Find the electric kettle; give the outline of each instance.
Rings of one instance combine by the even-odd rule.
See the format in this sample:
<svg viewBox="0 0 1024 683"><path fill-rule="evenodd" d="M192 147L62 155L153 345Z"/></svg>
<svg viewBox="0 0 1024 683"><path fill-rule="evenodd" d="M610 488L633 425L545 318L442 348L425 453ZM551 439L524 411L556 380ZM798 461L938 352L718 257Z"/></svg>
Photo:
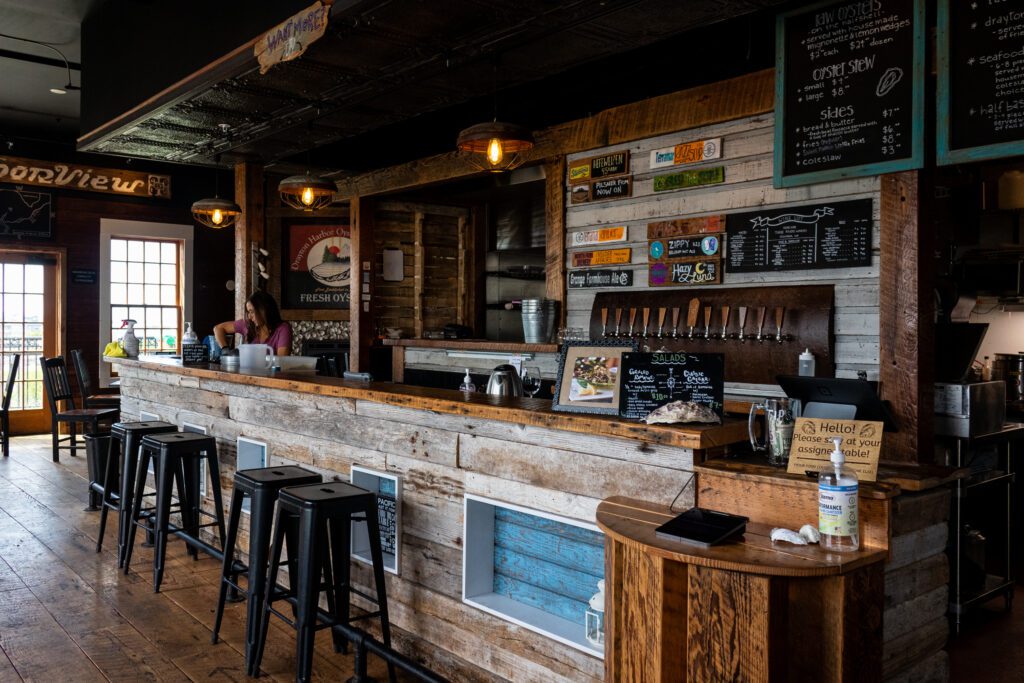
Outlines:
<svg viewBox="0 0 1024 683"><path fill-rule="evenodd" d="M522 397L524 394L522 382L518 372L515 367L509 364L502 364L493 369L488 381L486 389L486 393L490 395L503 396Z"/></svg>

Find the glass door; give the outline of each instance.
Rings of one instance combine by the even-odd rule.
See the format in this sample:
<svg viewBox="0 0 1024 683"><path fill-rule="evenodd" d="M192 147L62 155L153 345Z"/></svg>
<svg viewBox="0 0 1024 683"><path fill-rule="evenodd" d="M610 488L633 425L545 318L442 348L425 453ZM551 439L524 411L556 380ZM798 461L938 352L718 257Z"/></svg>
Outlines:
<svg viewBox="0 0 1024 683"><path fill-rule="evenodd" d="M41 358L56 354L56 259L52 256L0 251L0 300L3 304L0 308L0 367L2 371L0 387L5 387L15 353L22 355L10 406L10 425L12 434L44 433L50 429L50 415L43 388Z"/></svg>

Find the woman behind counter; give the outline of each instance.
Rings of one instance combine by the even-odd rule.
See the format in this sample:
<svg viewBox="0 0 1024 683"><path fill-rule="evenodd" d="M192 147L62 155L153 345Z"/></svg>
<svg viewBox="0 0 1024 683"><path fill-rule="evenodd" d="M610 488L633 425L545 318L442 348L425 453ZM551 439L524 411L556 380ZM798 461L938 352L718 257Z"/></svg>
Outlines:
<svg viewBox="0 0 1024 683"><path fill-rule="evenodd" d="M263 291L256 291L247 300L245 304L246 318L222 323L214 326L214 335L218 344L223 348L227 343L227 334L232 333L242 335L245 343L264 343L272 347L279 356L290 355L292 336L292 330L290 324L282 320L278 306L274 298Z"/></svg>

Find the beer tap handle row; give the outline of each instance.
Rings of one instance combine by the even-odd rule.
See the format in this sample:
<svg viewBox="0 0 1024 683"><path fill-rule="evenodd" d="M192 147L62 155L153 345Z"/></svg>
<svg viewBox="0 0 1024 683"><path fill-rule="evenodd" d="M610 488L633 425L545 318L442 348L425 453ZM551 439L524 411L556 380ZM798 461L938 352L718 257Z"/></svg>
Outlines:
<svg viewBox="0 0 1024 683"><path fill-rule="evenodd" d="M637 307L614 309L614 328L609 328L609 309L601 308L602 338L641 338L735 341L742 343L787 342L795 340L793 335L784 331L786 308L781 305L773 309L773 321L768 319L769 307L761 306L751 308L747 306L736 306L737 327L731 328L733 306L723 304L719 309L718 323L713 325L715 306L702 304L698 298L692 298L689 303L684 328L680 329L681 307L671 307L671 328L666 329L666 317L670 308L661 306L657 310L657 329L651 329L651 307L640 308L642 326L637 325ZM753 329L748 330L748 314L752 309L756 316ZM628 309L628 328L623 330L623 313ZM698 319L703 308L702 321Z"/></svg>

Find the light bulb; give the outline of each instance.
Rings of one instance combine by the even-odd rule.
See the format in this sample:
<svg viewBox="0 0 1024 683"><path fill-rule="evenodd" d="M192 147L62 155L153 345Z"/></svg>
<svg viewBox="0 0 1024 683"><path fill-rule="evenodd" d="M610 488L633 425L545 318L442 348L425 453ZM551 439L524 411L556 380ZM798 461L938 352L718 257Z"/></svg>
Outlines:
<svg viewBox="0 0 1024 683"><path fill-rule="evenodd" d="M312 205L314 198L313 190L309 187L305 187L301 195L301 200L304 205L308 206Z"/></svg>
<svg viewBox="0 0 1024 683"><path fill-rule="evenodd" d="M223 212L219 209L215 209L212 214L211 218L212 222L216 225L220 225L223 221Z"/></svg>
<svg viewBox="0 0 1024 683"><path fill-rule="evenodd" d="M501 163L504 155L501 140L497 138L493 138L488 142L487 155L488 162L492 165L496 166Z"/></svg>

